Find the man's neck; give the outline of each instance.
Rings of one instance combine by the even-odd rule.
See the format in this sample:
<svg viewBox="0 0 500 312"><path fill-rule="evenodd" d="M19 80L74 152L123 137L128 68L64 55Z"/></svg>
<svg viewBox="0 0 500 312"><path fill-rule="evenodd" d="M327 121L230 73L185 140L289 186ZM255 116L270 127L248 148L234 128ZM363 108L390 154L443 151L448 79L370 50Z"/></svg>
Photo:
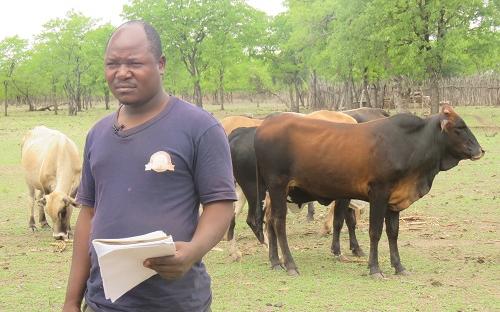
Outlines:
<svg viewBox="0 0 500 312"><path fill-rule="evenodd" d="M142 105L122 105L118 112L118 122L126 128L132 128L141 124L152 118L162 111L168 103L170 96L163 91L146 103Z"/></svg>

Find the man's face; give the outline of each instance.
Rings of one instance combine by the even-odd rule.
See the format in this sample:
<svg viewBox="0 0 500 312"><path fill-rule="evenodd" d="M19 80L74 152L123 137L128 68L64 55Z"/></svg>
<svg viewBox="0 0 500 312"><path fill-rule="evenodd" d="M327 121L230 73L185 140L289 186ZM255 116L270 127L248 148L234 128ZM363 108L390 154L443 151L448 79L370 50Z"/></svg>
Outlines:
<svg viewBox="0 0 500 312"><path fill-rule="evenodd" d="M111 39L107 48L105 56L105 76L111 91L120 102L125 105L143 105L161 91L161 75L164 71L164 57L156 58L152 52L142 25L130 25L124 27L116 32Z"/></svg>

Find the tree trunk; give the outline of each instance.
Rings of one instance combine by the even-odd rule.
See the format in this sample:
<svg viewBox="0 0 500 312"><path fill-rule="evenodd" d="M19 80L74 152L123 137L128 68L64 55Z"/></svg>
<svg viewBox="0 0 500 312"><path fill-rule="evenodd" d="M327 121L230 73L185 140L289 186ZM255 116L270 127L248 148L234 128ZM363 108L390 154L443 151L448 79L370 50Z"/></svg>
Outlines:
<svg viewBox="0 0 500 312"><path fill-rule="evenodd" d="M378 82L373 84L374 92L374 107L378 108L379 107L379 92L380 86L379 81L376 81Z"/></svg>
<svg viewBox="0 0 500 312"><path fill-rule="evenodd" d="M395 108L398 114L404 111L405 111L405 108L403 106L401 95L402 89L401 81L401 77L399 76L398 75L395 79L395 91L393 91L393 96Z"/></svg>
<svg viewBox="0 0 500 312"><path fill-rule="evenodd" d="M350 81L348 80L346 80L344 84L345 88L344 94L345 92L344 102L345 103L341 104L341 110L347 110L352 108L352 93L350 87Z"/></svg>
<svg viewBox="0 0 500 312"><path fill-rule="evenodd" d="M56 94L56 86L55 81L56 80L52 79L52 101L54 108L54 114L57 115L58 115L58 106Z"/></svg>
<svg viewBox="0 0 500 312"><path fill-rule="evenodd" d="M295 91L296 97L296 112L299 112L299 106L305 107L303 97L300 90L300 80L297 78L296 77L294 84Z"/></svg>
<svg viewBox="0 0 500 312"><path fill-rule="evenodd" d="M299 113L300 109L299 107L300 105L300 96L298 88L296 83L294 83L295 93L295 103L293 108L293 112Z"/></svg>
<svg viewBox="0 0 500 312"><path fill-rule="evenodd" d="M106 87L104 91L105 108L107 110L111 109L110 108L109 104L110 100L110 93L108 88Z"/></svg>
<svg viewBox="0 0 500 312"><path fill-rule="evenodd" d="M4 86L4 93L5 97L4 102L4 116L8 116L8 82L6 81L3 82Z"/></svg>
<svg viewBox="0 0 500 312"><path fill-rule="evenodd" d="M431 97L431 114L435 114L439 112L439 104L440 100L439 87L439 81L436 76L433 76L430 83Z"/></svg>
<svg viewBox="0 0 500 312"><path fill-rule="evenodd" d="M225 109L224 106L224 88L225 87L221 86L218 91L219 91L220 106L220 110L223 111Z"/></svg>
<svg viewBox="0 0 500 312"><path fill-rule="evenodd" d="M76 116L79 111L81 112L82 110L82 101L81 92L78 87L77 90L75 102L75 106L74 115Z"/></svg>
<svg viewBox="0 0 500 312"><path fill-rule="evenodd" d="M26 100L26 101L29 107L29 111L35 111L35 106L33 102L28 95L25 96Z"/></svg>
<svg viewBox="0 0 500 312"><path fill-rule="evenodd" d="M319 108L318 98L317 81L317 77L316 70L313 70L313 88L312 93L313 91L312 98L312 105L313 110L315 110Z"/></svg>
<svg viewBox="0 0 500 312"><path fill-rule="evenodd" d="M295 102L294 96L294 92L293 85L290 84L289 87L289 91L290 107L290 111L295 111L295 106L294 102Z"/></svg>
<svg viewBox="0 0 500 312"><path fill-rule="evenodd" d="M368 91L368 68L366 67L364 68L363 77L363 88L366 98L367 107L372 107L370 99L370 95Z"/></svg>
<svg viewBox="0 0 500 312"><path fill-rule="evenodd" d="M202 94L201 87L199 79L197 79L194 84L194 92L193 97L194 95L194 101L197 106L201 108L203 107L202 98Z"/></svg>
<svg viewBox="0 0 500 312"><path fill-rule="evenodd" d="M223 67L219 69L219 86L218 90L219 94L220 106L221 111L225 110L224 109L224 69Z"/></svg>
<svg viewBox="0 0 500 312"><path fill-rule="evenodd" d="M354 108L353 105L359 98L359 96L357 92L355 84L353 74L352 76L352 71L351 69L350 80L350 84L352 92L351 102L349 104L351 108Z"/></svg>

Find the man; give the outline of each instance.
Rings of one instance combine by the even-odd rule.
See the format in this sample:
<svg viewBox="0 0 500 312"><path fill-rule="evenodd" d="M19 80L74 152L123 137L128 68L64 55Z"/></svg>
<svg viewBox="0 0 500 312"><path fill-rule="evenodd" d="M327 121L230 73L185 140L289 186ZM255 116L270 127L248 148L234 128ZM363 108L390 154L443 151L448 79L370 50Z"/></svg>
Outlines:
<svg viewBox="0 0 500 312"><path fill-rule="evenodd" d="M80 311L80 305L85 295L84 311L210 311L211 295L209 278L201 259L222 237L234 213L232 203L236 199L228 144L222 127L209 113L167 94L161 86L165 63L158 34L148 23L133 21L120 26L110 38L105 55L105 75L110 89L121 104L118 111L100 120L87 135L81 184L78 191L77 200L82 206L76 225L72 263L63 311ZM143 265L159 273L138 285L113 303L105 298L95 250L90 243L92 239L129 237L147 233L160 229L173 236L176 243L176 255L147 259ZM203 206L203 214L198 218L198 208L200 201Z"/></svg>

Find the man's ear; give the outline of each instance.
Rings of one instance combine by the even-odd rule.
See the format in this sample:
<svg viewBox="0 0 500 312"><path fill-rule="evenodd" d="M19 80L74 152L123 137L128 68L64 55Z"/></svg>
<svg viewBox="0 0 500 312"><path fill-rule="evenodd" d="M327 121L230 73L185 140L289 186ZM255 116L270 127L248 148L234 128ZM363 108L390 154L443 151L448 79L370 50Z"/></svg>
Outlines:
<svg viewBox="0 0 500 312"><path fill-rule="evenodd" d="M163 54L160 58L159 63L159 67L160 75L163 77L165 70L166 63L166 59L164 55Z"/></svg>

